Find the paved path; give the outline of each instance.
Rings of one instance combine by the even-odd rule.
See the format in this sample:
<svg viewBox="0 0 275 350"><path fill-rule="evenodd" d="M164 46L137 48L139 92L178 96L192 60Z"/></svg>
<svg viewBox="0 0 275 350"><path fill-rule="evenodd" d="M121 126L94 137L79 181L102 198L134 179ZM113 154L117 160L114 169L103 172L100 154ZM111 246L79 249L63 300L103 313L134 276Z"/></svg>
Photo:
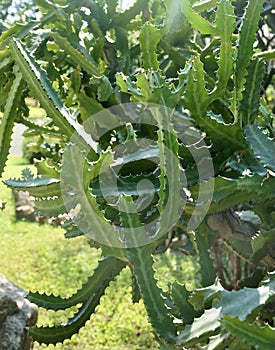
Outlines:
<svg viewBox="0 0 275 350"><path fill-rule="evenodd" d="M11 147L10 152L11 155L22 156L23 154L22 144L23 138L22 133L27 129L24 125L20 124L15 124Z"/></svg>

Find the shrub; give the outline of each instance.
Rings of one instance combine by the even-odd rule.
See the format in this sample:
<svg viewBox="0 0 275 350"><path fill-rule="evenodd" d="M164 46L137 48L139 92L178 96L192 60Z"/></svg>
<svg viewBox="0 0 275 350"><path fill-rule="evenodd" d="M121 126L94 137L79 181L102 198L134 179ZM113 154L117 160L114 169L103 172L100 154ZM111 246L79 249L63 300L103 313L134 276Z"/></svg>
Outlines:
<svg viewBox="0 0 275 350"><path fill-rule="evenodd" d="M51 165L45 160L37 164L38 176L34 177L28 172L20 179L6 180L7 185L18 190L26 190L36 198L36 210L41 214L52 216L67 212L72 216L65 225L67 239L85 234L91 246L102 251L102 258L93 274L79 292L67 299L29 292L30 300L47 309L58 310L81 304L73 318L65 325L32 328L31 335L39 342L48 344L60 342L76 333L93 313L109 283L129 264L133 277L133 301L142 298L158 341L164 349L198 347L208 349L243 348L273 349L275 336L274 323L274 269L275 265L274 242L274 117L265 92L274 77L274 70L266 70L266 63L274 58L274 50L260 31L255 45L260 19L271 26L272 4L263 0L234 2L229 0L195 2L138 0L128 11L119 10L114 1L54 3L38 0L42 17L23 26L16 25L2 35L0 43L2 96L0 107L2 112L0 152L2 171L7 157L13 123L17 121L44 135L54 135L62 146L62 161ZM170 248L176 248L187 254L199 254L201 288L188 291L184 284L173 282L165 293L154 278L153 256ZM36 97L51 121L39 126L30 120L24 101L27 96Z"/></svg>

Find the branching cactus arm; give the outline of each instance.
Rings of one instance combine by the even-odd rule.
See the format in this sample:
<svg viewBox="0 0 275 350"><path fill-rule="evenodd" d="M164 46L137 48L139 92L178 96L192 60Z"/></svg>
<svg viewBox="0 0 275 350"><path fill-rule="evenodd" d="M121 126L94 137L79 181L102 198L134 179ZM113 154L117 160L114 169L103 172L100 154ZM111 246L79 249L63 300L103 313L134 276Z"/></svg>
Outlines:
<svg viewBox="0 0 275 350"><path fill-rule="evenodd" d="M86 13L79 11L79 1L73 1L64 7L43 1L39 2L48 14L24 27L17 25L0 37L0 85L1 89L0 174L6 165L14 122L19 121L44 136L53 134L63 142L61 157L54 168L48 167L45 160L37 163L38 176L25 175L20 179L10 179L5 182L10 188L27 191L36 198L36 210L42 214L54 216L65 213L72 215L64 226L67 239L85 234L93 248L101 249L103 257L94 273L77 293L66 299L30 292L29 299L47 309L60 310L82 303L76 315L63 326L32 328L32 337L40 343L56 344L78 332L94 311L110 282L129 264L134 277L135 300L142 298L159 343L165 348L182 348L224 349L240 345L249 350L254 347L274 348L274 311L271 306L274 301L274 185L274 135L270 130L272 118L260 88L266 69L264 61L274 58L270 53L254 52L255 36L264 1L248 1L238 27L235 15L237 3L229 0L188 1L176 6L180 13L166 10L173 2L137 0L129 10L117 12L113 1L108 1L103 9L99 2L86 5ZM172 249L171 241L183 234L199 255L201 287L189 292L184 284L174 282L165 293L158 285L155 276L153 254L161 251L160 246L167 243L166 250ZM24 97L36 97L50 120L48 124L36 125L24 110ZM208 159L213 160L211 176L204 176ZM219 275L234 282L224 284L217 280L215 267ZM188 224L192 216L201 218L197 226ZM83 26L79 26L79 16L83 16ZM206 205L208 211L199 215ZM259 221L255 226L251 217ZM244 214L248 221L241 219Z"/></svg>

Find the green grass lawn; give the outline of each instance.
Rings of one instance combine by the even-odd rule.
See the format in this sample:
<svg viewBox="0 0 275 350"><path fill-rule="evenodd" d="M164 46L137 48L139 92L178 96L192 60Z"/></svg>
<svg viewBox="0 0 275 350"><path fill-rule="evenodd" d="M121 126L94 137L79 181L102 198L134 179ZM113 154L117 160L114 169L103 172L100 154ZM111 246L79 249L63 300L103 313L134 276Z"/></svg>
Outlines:
<svg viewBox="0 0 275 350"><path fill-rule="evenodd" d="M69 240L65 239L63 229L46 224L32 223L15 220L15 211L11 192L1 181L0 186L0 200L6 202L6 207L0 214L1 247L0 252L0 272L23 289L51 293L67 297L76 291L92 272L96 266L100 252L89 247L84 237ZM70 340L56 346L46 346L35 343L34 349L97 350L116 350L159 349L159 345L155 342L151 327L147 320L147 316L143 303L131 304L131 281L130 270L125 268L115 282L112 282L96 311L83 329ZM157 277L162 278L160 285L165 288L167 284L176 278L186 283L187 288L194 288L197 265L191 258L169 252L168 255L158 256L155 265ZM64 321L72 311L56 312L48 312L39 308L39 324L51 324ZM27 166L20 157L10 157L3 178L18 177L22 169Z"/></svg>

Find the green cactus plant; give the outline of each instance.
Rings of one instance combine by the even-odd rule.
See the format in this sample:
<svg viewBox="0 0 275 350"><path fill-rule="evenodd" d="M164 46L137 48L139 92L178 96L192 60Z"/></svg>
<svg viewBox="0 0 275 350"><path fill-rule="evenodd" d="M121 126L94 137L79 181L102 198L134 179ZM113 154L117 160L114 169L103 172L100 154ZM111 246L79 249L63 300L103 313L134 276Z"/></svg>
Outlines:
<svg viewBox="0 0 275 350"><path fill-rule="evenodd" d="M275 51L260 52L255 49L256 32L265 1L248 1L238 24L235 13L239 10L232 0L208 1L157 1L139 0L127 11L119 10L113 1L68 1L63 7L50 1L36 0L43 16L39 20L29 22L26 26L16 25L0 36L0 80L1 92L0 109L2 113L0 129L0 173L5 168L14 122L22 123L44 135L54 135L65 143L62 159L51 168L45 159L37 163L38 177L26 172L22 178L5 180L6 185L14 189L27 191L36 198L35 207L40 214L54 216L70 212L70 218L64 225L67 239L85 234L91 246L102 250L102 257L94 273L77 293L66 299L55 296L30 292L28 298L45 309L58 310L81 304L76 313L66 324L52 327L32 327L31 334L36 341L47 344L62 342L80 330L94 311L110 282L128 265L133 273L133 289L137 298L142 297L158 341L164 349L200 348L207 349L233 349L241 345L243 349L274 348L275 337L273 304L275 296L274 273L275 262L274 199L274 118L266 101L261 95L261 85L265 76L266 62L274 57ZM169 246L173 239L183 234L187 236L199 258L201 269L201 288L190 291L175 281L165 293L157 283L153 266L153 255ZM36 97L52 122L38 125L29 119L25 101L26 96ZM248 211L259 220L256 225L252 219L241 219ZM139 188L138 183L148 184Z"/></svg>

